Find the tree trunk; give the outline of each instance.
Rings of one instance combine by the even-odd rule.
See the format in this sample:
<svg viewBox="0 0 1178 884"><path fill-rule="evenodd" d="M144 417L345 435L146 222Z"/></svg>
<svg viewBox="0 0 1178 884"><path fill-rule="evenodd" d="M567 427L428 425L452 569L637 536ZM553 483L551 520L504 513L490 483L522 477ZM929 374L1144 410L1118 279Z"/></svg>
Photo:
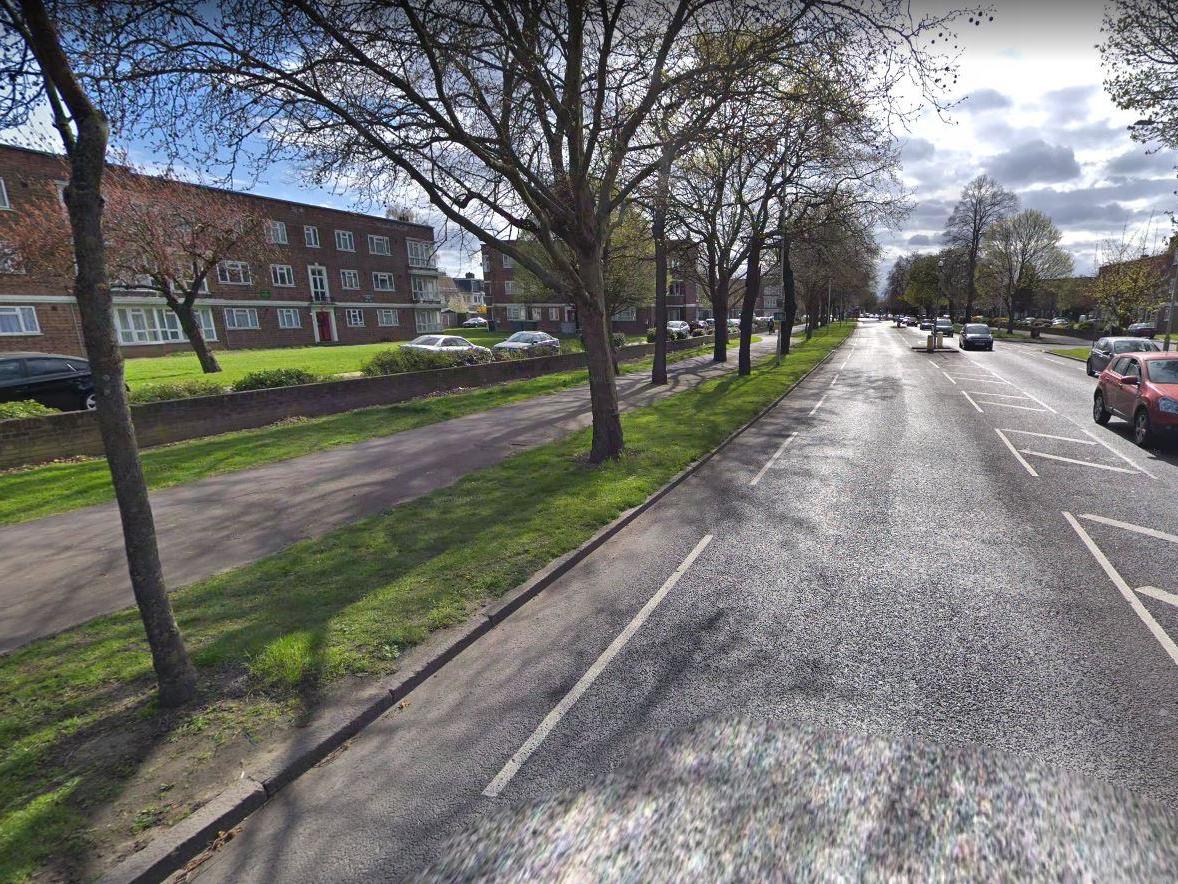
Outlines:
<svg viewBox="0 0 1178 884"><path fill-rule="evenodd" d="M746 285L741 307L739 352L738 357L738 375L747 375L751 373L751 346L752 326L755 304L761 288L761 273L760 266L762 245L759 238L754 237L750 244L746 278Z"/></svg>
<svg viewBox="0 0 1178 884"><path fill-rule="evenodd" d="M725 274L720 274L716 287L711 298L715 329L713 357L713 362L727 362L729 296L730 278Z"/></svg>
<svg viewBox="0 0 1178 884"><path fill-rule="evenodd" d="M974 308L974 301L976 297L976 272L977 258L976 254L971 254L968 260L968 282L966 296L966 301L964 322L971 322Z"/></svg>
<svg viewBox="0 0 1178 884"><path fill-rule="evenodd" d="M70 104L77 131L76 143L70 152L71 174L64 195L73 235L77 271L75 293L81 316L83 335L97 393L97 420L109 467L122 522L125 548L133 591L147 635L158 680L160 705L173 706L188 702L196 693L196 676L170 606L159 558L152 512L138 452L124 380L123 361L113 323L112 301L106 274L104 242L101 223L103 207L101 191L108 131L104 116L91 107L87 114Z"/></svg>
<svg viewBox="0 0 1178 884"><path fill-rule="evenodd" d="M790 239L788 230L784 223L781 226L781 259L783 310L783 319L778 331L779 337L778 354L784 356L789 354L792 332L797 316L796 282L792 270L790 250Z"/></svg>
<svg viewBox="0 0 1178 884"><path fill-rule="evenodd" d="M203 329L197 319L194 306L190 303L176 299L168 299L168 305L178 317L182 329L187 337L192 348L197 356L204 373L216 373L222 371L214 354L208 345L203 333Z"/></svg>
<svg viewBox="0 0 1178 884"><path fill-rule="evenodd" d="M652 224L655 254L654 353L651 379L652 385L664 385L668 383L667 368L667 308L668 262L666 243L666 209L671 155L669 147L664 147L660 162Z"/></svg>
<svg viewBox="0 0 1178 884"><path fill-rule="evenodd" d="M603 265L601 256L597 250L592 248L578 254L578 262L588 303L580 305L579 311L588 367L593 424L592 441L589 459L591 463L600 463L608 459L616 459L621 455L624 443L616 384L616 376L612 349L609 338L609 325L605 309Z"/></svg>

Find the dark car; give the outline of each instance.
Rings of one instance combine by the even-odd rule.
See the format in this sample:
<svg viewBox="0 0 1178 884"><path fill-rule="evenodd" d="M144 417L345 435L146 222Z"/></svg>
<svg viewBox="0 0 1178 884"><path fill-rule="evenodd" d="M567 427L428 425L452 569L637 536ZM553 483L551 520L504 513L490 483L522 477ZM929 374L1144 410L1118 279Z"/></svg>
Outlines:
<svg viewBox="0 0 1178 884"><path fill-rule="evenodd" d="M1146 446L1152 443L1158 434L1165 432L1171 435L1178 430L1178 354L1159 352L1137 352L1115 358L1100 375L1093 401L1093 418L1099 424L1105 424L1115 415L1131 422L1133 426L1134 440L1138 445Z"/></svg>
<svg viewBox="0 0 1178 884"><path fill-rule="evenodd" d="M93 410L96 406L93 381L89 364L84 358L35 352L0 353L0 402L34 400L46 406L68 411L77 410Z"/></svg>
<svg viewBox="0 0 1178 884"><path fill-rule="evenodd" d="M513 334L505 340L492 346L494 350L503 351L522 351L534 355L546 355L559 353L561 348L559 339L541 331L521 331Z"/></svg>
<svg viewBox="0 0 1178 884"><path fill-rule="evenodd" d="M1132 324L1127 328L1127 335L1153 339L1156 335L1156 328L1154 322L1142 322Z"/></svg>
<svg viewBox="0 0 1178 884"><path fill-rule="evenodd" d="M1114 356L1131 352L1150 352L1159 350L1160 346L1155 342L1146 338L1138 337L1102 337L1093 344L1086 363L1086 368L1088 376L1096 376L1107 367Z"/></svg>
<svg viewBox="0 0 1178 884"><path fill-rule="evenodd" d="M934 321L930 318L925 318L920 320L919 321L918 328L923 331L926 330L932 331L934 327Z"/></svg>
<svg viewBox="0 0 1178 884"><path fill-rule="evenodd" d="M960 349L964 350L975 349L993 350L994 342L992 333L988 325L976 323L968 323L963 326L960 338Z"/></svg>
<svg viewBox="0 0 1178 884"><path fill-rule="evenodd" d="M943 335L947 337L951 337L954 335L953 322L949 319L937 319L935 322L935 332Z"/></svg>

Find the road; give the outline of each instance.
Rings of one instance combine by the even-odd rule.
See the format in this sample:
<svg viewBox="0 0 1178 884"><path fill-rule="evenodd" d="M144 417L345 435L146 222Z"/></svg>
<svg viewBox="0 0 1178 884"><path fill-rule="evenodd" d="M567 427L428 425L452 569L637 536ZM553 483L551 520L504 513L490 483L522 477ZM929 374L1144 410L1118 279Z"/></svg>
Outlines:
<svg viewBox="0 0 1178 884"><path fill-rule="evenodd" d="M307 538L318 537L338 527L378 513L452 483L468 473L591 425L587 386L582 386L435 424L151 493L165 580L174 589L260 559ZM0 579L0 653L134 603L114 502L0 528L0 549L4 550L4 572ZM736 368L735 357L723 365L701 355L668 366L669 385L655 389L642 373L619 377L618 388L622 410L639 407ZM765 335L753 348L755 354L772 353L777 337Z"/></svg>
<svg viewBox="0 0 1178 884"><path fill-rule="evenodd" d="M1117 427L1097 428L1086 412L1092 385L1080 364L1055 359L1031 344L999 344L993 353L920 354L913 332L865 322L846 345L775 410L611 540L354 739L347 749L295 782L245 822L242 832L198 870L201 882L358 881L411 878L438 862L428 876L441 879L498 869L494 877L548 877L574 858L648 832L658 819L680 820L651 850L700 837L699 819L721 825L769 810L768 828L740 830L719 854L775 848L774 862L802 878L876 875L998 877L1083 878L1175 878L1178 786L1178 540L1173 507L1178 480L1175 457L1138 451ZM556 865L496 865L509 834ZM616 786L631 771L641 772L623 825ZM686 852L698 871L720 861L698 844ZM673 880L685 867L654 865L650 877Z"/></svg>

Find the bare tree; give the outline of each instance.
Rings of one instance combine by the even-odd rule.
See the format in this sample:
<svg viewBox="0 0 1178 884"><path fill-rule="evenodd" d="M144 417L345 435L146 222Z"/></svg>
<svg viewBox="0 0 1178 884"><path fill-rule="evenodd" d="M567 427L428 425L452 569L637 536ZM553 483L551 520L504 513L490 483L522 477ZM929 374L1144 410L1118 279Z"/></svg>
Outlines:
<svg viewBox="0 0 1178 884"><path fill-rule="evenodd" d="M976 274L982 241L989 226L1017 211L1018 201L1016 196L987 175L980 175L964 187L960 198L947 221L942 241L949 247L961 250L965 261L964 275L966 280L965 321L969 321L977 293Z"/></svg>
<svg viewBox="0 0 1178 884"><path fill-rule="evenodd" d="M1005 307L1007 316L1007 332L1013 332L1016 296L1031 289L1039 281L1058 278L1070 274L1073 264L1071 256L1058 245L1063 236L1048 216L1035 210L1025 210L1011 217L990 224L983 242L982 257L983 272L988 276Z"/></svg>
<svg viewBox="0 0 1178 884"><path fill-rule="evenodd" d="M9 124L25 119L32 108L47 104L69 160L70 176L63 194L73 238L73 252L76 265L74 292L81 317L83 338L93 374L98 405L97 418L119 509L132 588L145 629L159 686L160 703L169 706L185 703L195 695L196 677L168 599L159 558L154 523L124 384L123 362L115 332L104 245L102 185L106 162L108 122L78 80L58 29L41 0L0 0L0 30L5 35L2 63L6 72L3 110Z"/></svg>

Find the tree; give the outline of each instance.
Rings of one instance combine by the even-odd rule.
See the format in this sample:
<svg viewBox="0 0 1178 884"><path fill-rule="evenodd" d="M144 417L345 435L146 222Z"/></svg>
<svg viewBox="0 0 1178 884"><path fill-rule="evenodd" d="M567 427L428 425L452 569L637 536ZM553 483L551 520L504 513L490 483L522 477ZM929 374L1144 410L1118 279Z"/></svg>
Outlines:
<svg viewBox="0 0 1178 884"><path fill-rule="evenodd" d="M1032 291L1039 282L1069 275L1073 266L1072 257L1058 246L1063 235L1047 216L1035 210L1025 210L1009 218L999 220L988 227L982 246L982 272L988 284L1001 300L1006 310L1008 332L1013 332L1015 307L1019 296Z"/></svg>
<svg viewBox="0 0 1178 884"><path fill-rule="evenodd" d="M942 290L937 255L920 255L912 262L904 295L904 301L914 307L923 311L928 318L935 318L946 300Z"/></svg>
<svg viewBox="0 0 1178 884"><path fill-rule="evenodd" d="M1178 150L1178 13L1170 0L1113 0L1106 8L1102 28L1105 39L1099 47L1106 75L1105 88L1115 104L1122 109L1136 112L1143 115L1129 127L1132 137L1139 142L1159 144Z"/></svg>
<svg viewBox="0 0 1178 884"><path fill-rule="evenodd" d="M965 298L965 320L969 321L973 314L979 253L987 228L997 221L1007 217L1017 210L1018 201L1016 196L987 175L980 175L965 186L958 202L950 215L942 238L946 245L962 252L965 263L963 273L966 281Z"/></svg>
<svg viewBox="0 0 1178 884"><path fill-rule="evenodd" d="M104 226L108 274L118 287L149 288L161 296L176 316L205 373L220 372L220 366L207 343L196 310L196 302L207 290L206 282L223 260L241 260L263 273L277 253L269 241L270 220L255 207L231 193L138 174L127 168L109 169L104 178ZM9 240L23 260L40 266L42 270L67 279L73 272L69 226L55 200L42 200L25 213Z"/></svg>
<svg viewBox="0 0 1178 884"><path fill-rule="evenodd" d="M1123 235L1120 239L1103 241L1097 255L1098 272L1091 288L1092 296L1106 320L1111 318L1119 329L1125 329L1138 314L1158 308L1164 299L1164 257L1160 266L1157 258L1141 257L1140 242Z"/></svg>
<svg viewBox="0 0 1178 884"><path fill-rule="evenodd" d="M76 268L74 292L81 317L83 339L94 376L98 424L119 508L132 587L150 648L162 706L186 703L196 694L196 677L168 599L159 558L154 525L125 388L122 356L116 337L106 263L103 228L103 184L108 136L108 122L77 78L58 28L41 0L0 0L0 31L6 36L2 58L5 69L2 122L18 126L36 109L47 105L68 157L71 175L62 195L68 212ZM68 25L85 30L89 24L79 16Z"/></svg>

